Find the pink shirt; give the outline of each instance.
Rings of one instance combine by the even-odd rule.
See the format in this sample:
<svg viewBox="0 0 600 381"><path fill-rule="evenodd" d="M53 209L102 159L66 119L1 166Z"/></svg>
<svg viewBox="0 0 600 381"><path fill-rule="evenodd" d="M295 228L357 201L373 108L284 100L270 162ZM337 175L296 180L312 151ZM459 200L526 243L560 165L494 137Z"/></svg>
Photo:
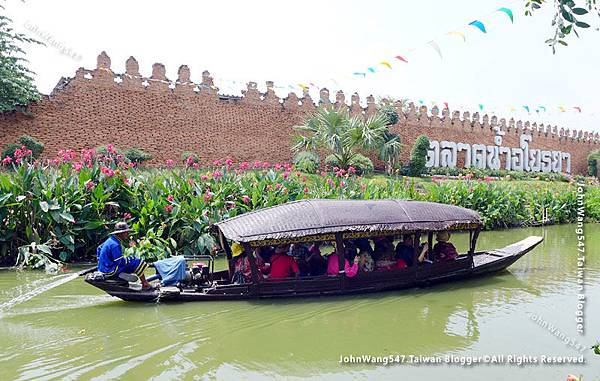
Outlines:
<svg viewBox="0 0 600 381"><path fill-rule="evenodd" d="M339 262L337 253L334 253L328 256L327 275L337 275L339 272ZM358 270L358 263L354 263L351 267L347 259L344 259L344 270L347 277L353 277L357 274Z"/></svg>

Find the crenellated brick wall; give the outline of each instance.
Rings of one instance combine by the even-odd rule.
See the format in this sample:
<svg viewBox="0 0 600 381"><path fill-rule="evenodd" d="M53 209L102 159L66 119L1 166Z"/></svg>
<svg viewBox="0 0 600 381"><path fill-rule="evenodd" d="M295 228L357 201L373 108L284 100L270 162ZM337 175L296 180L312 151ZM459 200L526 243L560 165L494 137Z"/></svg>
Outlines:
<svg viewBox="0 0 600 381"><path fill-rule="evenodd" d="M112 143L121 148L140 147L155 156L154 163L163 163L167 158L178 160L184 151L196 151L204 162L230 157L237 160L283 162L291 160L292 126L299 124L316 106L306 90L300 99L292 92L283 100L275 95L272 82L267 82L267 93L259 93L256 84L251 81L241 97L224 96L219 94L208 72L202 72L202 83L191 83L189 67L180 66L177 81L167 80L163 64L153 64L151 78L141 77L137 60L131 57L127 60L125 74L112 73L110 59L104 52L99 55L96 70L79 69L74 78L62 78L52 93L28 108L30 115L7 113L0 115L0 145L15 142L22 134L30 134L46 144L45 157L53 156L61 149L91 148ZM587 153L600 147L600 139L598 134L533 124L465 112L461 115L456 111L451 114L445 109L440 117L438 109L416 108L411 104L406 113L400 112L400 121L391 129L401 135L403 147L401 158L403 162L408 161L411 146L418 135L425 134L434 139L470 143L493 144L495 134L493 128L498 125L506 134L503 139L503 146L518 147L520 134L529 133L534 137L529 147L572 153L572 173L582 174L587 171ZM338 107L346 107L354 114L372 115L377 109L373 96L367 97L367 108L362 108L358 94L352 95L349 106L342 92L337 92L333 103ZM321 89L319 105L331 104L329 90Z"/></svg>

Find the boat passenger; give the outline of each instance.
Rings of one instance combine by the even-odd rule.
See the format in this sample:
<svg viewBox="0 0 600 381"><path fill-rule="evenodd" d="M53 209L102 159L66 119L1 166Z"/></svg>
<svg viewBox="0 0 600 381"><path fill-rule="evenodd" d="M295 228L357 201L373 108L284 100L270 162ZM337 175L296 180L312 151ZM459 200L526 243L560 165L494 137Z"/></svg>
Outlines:
<svg viewBox="0 0 600 381"><path fill-rule="evenodd" d="M286 278L290 277L297 276L299 272L298 266L294 258L288 255L290 247L289 243L276 246L274 254L271 256L270 263L270 273L269 278L272 279Z"/></svg>
<svg viewBox="0 0 600 381"><path fill-rule="evenodd" d="M297 264L299 269L299 276L308 276L309 274L308 264L306 258L309 252L308 248L305 244L301 243L295 243L290 245L289 254L293 257Z"/></svg>
<svg viewBox="0 0 600 381"><path fill-rule="evenodd" d="M414 240L413 235L405 234L403 238L402 242L398 243L395 250L395 258L398 262L398 260L402 260L406 266L413 266L413 256L415 248L414 247Z"/></svg>
<svg viewBox="0 0 600 381"><path fill-rule="evenodd" d="M347 256L351 255L352 249L345 252L344 265L344 272L347 277L353 277L357 274L358 270L358 262L359 258L356 256L351 267L350 263L347 258ZM339 275L339 260L338 255L336 251L328 256L327 267L327 275Z"/></svg>
<svg viewBox="0 0 600 381"><path fill-rule="evenodd" d="M327 268L327 262L321 254L320 247L320 242L315 242L309 247L307 256L305 259L308 266L308 272L310 276L316 276L325 275Z"/></svg>
<svg viewBox="0 0 600 381"><path fill-rule="evenodd" d="M146 280L144 273L148 266L144 260L139 258L125 256L123 252L123 247L129 240L129 233L131 230L125 221L115 223L115 230L111 232L109 238L97 247L98 267L98 271L102 273L109 278L118 277L121 273L137 275L141 281L143 290L152 289L152 285Z"/></svg>
<svg viewBox="0 0 600 381"><path fill-rule="evenodd" d="M390 270L396 268L395 251L393 240L393 236L385 236L374 239L375 245L375 255L377 259L375 261L375 266L377 271Z"/></svg>
<svg viewBox="0 0 600 381"><path fill-rule="evenodd" d="M355 240L355 243L359 250L358 259L359 272L369 272L373 271L375 266L374 261L372 257L373 250L368 239L364 238Z"/></svg>
<svg viewBox="0 0 600 381"><path fill-rule="evenodd" d="M450 238L450 233L446 231L441 231L436 234L436 239L438 242L434 245L433 249L434 259L435 262L445 262L454 260L458 257L458 253L454 245L448 242Z"/></svg>
<svg viewBox="0 0 600 381"><path fill-rule="evenodd" d="M240 284L252 282L252 273L249 259L241 244L234 242L231 247L232 252L232 256L235 261L234 272L232 283ZM258 271L262 274L266 274L269 270L269 266L266 266L264 262L260 256L255 258Z"/></svg>

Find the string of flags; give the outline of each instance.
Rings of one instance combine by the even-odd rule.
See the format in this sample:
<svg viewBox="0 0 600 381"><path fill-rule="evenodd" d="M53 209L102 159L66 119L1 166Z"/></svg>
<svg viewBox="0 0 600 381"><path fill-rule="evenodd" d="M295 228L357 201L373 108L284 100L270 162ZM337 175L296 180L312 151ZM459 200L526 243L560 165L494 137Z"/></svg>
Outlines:
<svg viewBox="0 0 600 381"><path fill-rule="evenodd" d="M380 70L394 70L393 61L395 65L399 65L410 64L406 54L392 56L396 60L383 60L378 63L378 65L368 67L363 72L362 70L353 72L352 75L356 78L365 78L369 75L377 73ZM479 19L475 19L467 25L476 29L482 33L487 34L487 30L483 21ZM425 43L436 52L441 59L443 59L443 55L442 50L436 38ZM498 12L503 13L509 18L511 23L514 23L514 15L511 9L507 7L502 7L490 13L494 13ZM465 43L467 40L466 28L465 31L457 30L453 30L446 33L445 35L460 37ZM409 53L417 49L412 49L406 53Z"/></svg>

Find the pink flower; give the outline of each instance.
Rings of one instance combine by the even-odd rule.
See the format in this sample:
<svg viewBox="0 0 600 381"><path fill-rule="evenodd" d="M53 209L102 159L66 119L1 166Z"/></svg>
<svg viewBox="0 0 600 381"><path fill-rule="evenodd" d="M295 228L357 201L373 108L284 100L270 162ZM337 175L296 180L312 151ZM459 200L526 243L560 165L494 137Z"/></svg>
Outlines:
<svg viewBox="0 0 600 381"><path fill-rule="evenodd" d="M110 153L116 153L116 151L114 149L114 145L112 144L108 144L107 147L107 151Z"/></svg>
<svg viewBox="0 0 600 381"><path fill-rule="evenodd" d="M273 187L270 183L269 185L267 185L266 189L270 191L271 189L272 191Z"/></svg>
<svg viewBox="0 0 600 381"><path fill-rule="evenodd" d="M286 179L288 178L290 173L286 171L286 172L283 173L283 178Z"/></svg>
<svg viewBox="0 0 600 381"><path fill-rule="evenodd" d="M192 185L194 183L194 179L193 178L189 178L188 181L189 185Z"/></svg>
<svg viewBox="0 0 600 381"><path fill-rule="evenodd" d="M13 160L12 157L8 156L7 156L2 160L2 164L5 165L10 164L12 161Z"/></svg>
<svg viewBox="0 0 600 381"><path fill-rule="evenodd" d="M21 164L22 160L23 159L19 157L19 158L16 159L15 162L17 165Z"/></svg>
<svg viewBox="0 0 600 381"><path fill-rule="evenodd" d="M304 192L305 194L309 193L309 188L307 187L304 188Z"/></svg>
<svg viewBox="0 0 600 381"><path fill-rule="evenodd" d="M213 198L214 194L211 192L207 192L204 197L204 201L207 202L211 200Z"/></svg>
<svg viewBox="0 0 600 381"><path fill-rule="evenodd" d="M305 176L303 176L302 181L304 183L308 182L307 181L307 177Z"/></svg>
<svg viewBox="0 0 600 381"><path fill-rule="evenodd" d="M129 185L130 185L130 180L127 178L123 178L123 180L124 184Z"/></svg>
<svg viewBox="0 0 600 381"><path fill-rule="evenodd" d="M132 217L133 216L129 213L124 213L123 218L126 219L131 219Z"/></svg>
<svg viewBox="0 0 600 381"><path fill-rule="evenodd" d="M246 170L250 168L250 164L247 162L242 162L241 164L240 162L239 169L242 170Z"/></svg>
<svg viewBox="0 0 600 381"><path fill-rule="evenodd" d="M167 167L172 168L174 165L174 161L171 159L167 159L166 162L165 161Z"/></svg>
<svg viewBox="0 0 600 381"><path fill-rule="evenodd" d="M213 172L212 176L216 179L217 179L223 176L222 172L221 172L218 170L217 170Z"/></svg>
<svg viewBox="0 0 600 381"><path fill-rule="evenodd" d="M300 177L301 175L301 173L299 172L297 172L295 173L297 177Z"/></svg>
<svg viewBox="0 0 600 381"><path fill-rule="evenodd" d="M223 163L219 160L214 160L212 164L214 165L212 166L221 166L222 164Z"/></svg>
<svg viewBox="0 0 600 381"><path fill-rule="evenodd" d="M225 160L225 164L227 167L231 167L233 164L233 160L229 159L227 159Z"/></svg>
<svg viewBox="0 0 600 381"><path fill-rule="evenodd" d="M249 196L245 195L243 195L242 198L243 203L245 204L249 204L251 200Z"/></svg>
<svg viewBox="0 0 600 381"><path fill-rule="evenodd" d="M340 183L340 187L345 187L346 186L346 182L345 181L341 181Z"/></svg>
<svg viewBox="0 0 600 381"><path fill-rule="evenodd" d="M282 188L282 184L278 183L276 185L276 190L278 190Z"/></svg>
<svg viewBox="0 0 600 381"><path fill-rule="evenodd" d="M210 178L206 175L201 175L200 179L203 181L205 181L209 179Z"/></svg>
<svg viewBox="0 0 600 381"><path fill-rule="evenodd" d="M322 177L326 177L327 175L328 174L324 171L321 171L320 174Z"/></svg>
<svg viewBox="0 0 600 381"><path fill-rule="evenodd" d="M335 166L334 166L333 170L334 172L338 172L339 171L339 167Z"/></svg>
<svg viewBox="0 0 600 381"><path fill-rule="evenodd" d="M262 163L258 160L257 159L254 163L253 167L256 169L260 168L262 165Z"/></svg>
<svg viewBox="0 0 600 381"><path fill-rule="evenodd" d="M327 180L327 184L331 187L335 187L335 184L333 180L329 178Z"/></svg>
<svg viewBox="0 0 600 381"><path fill-rule="evenodd" d="M173 195L169 195L167 198L167 201L172 202L174 201L174 197Z"/></svg>
<svg viewBox="0 0 600 381"><path fill-rule="evenodd" d="M76 172L80 172L81 168L82 168L82 164L80 163L72 163L72 166Z"/></svg>
<svg viewBox="0 0 600 381"><path fill-rule="evenodd" d="M281 164L276 164L274 168L275 168L276 172L277 171L281 170L282 166Z"/></svg>
<svg viewBox="0 0 600 381"><path fill-rule="evenodd" d="M271 166L269 162L266 161L262 163L262 167L265 168L270 168L270 166Z"/></svg>
<svg viewBox="0 0 600 381"><path fill-rule="evenodd" d="M129 244L130 247L134 247L136 245L135 241L130 241Z"/></svg>
<svg viewBox="0 0 600 381"><path fill-rule="evenodd" d="M165 210L169 213L172 213L173 209L173 205L168 204L168 205L165 206Z"/></svg>
<svg viewBox="0 0 600 381"><path fill-rule="evenodd" d="M349 166L348 171L348 173L353 174L357 173L356 172L356 170L353 166Z"/></svg>

